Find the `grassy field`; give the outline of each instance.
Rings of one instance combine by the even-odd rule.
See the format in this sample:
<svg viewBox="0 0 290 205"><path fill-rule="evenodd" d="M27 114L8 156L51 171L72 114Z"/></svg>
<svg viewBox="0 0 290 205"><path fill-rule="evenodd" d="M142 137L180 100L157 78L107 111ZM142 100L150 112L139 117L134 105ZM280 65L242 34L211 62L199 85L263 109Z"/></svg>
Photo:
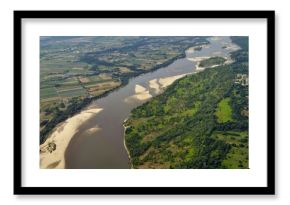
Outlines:
<svg viewBox="0 0 290 205"><path fill-rule="evenodd" d="M81 87L76 87L74 88L66 89L58 90L58 93L60 97L73 97L86 96L87 94L86 90L85 90Z"/></svg>
<svg viewBox="0 0 290 205"><path fill-rule="evenodd" d="M57 93L55 87L47 87L49 88L44 88L40 90L40 95L41 99L56 97L59 95Z"/></svg>
<svg viewBox="0 0 290 205"><path fill-rule="evenodd" d="M232 109L230 103L230 98L223 98L219 103L217 107L216 113L215 114L217 118L217 121L220 123L232 122L233 121L232 114Z"/></svg>

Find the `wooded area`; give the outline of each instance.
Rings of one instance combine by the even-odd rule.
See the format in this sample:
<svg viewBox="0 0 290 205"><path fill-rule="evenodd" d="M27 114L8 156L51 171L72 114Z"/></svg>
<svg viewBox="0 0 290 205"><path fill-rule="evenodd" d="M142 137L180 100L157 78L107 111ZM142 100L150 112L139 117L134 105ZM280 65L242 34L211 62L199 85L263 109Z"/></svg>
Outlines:
<svg viewBox="0 0 290 205"><path fill-rule="evenodd" d="M172 85L162 94L132 111L131 117L126 121L125 126L127 127L125 138L126 142L134 168L244 168L248 168L248 85L237 83L237 76L243 74L248 76L248 37L232 37L232 41L240 46L242 49L232 53L231 57L234 61L234 63L213 68L209 68L202 72L188 76L177 81Z"/></svg>

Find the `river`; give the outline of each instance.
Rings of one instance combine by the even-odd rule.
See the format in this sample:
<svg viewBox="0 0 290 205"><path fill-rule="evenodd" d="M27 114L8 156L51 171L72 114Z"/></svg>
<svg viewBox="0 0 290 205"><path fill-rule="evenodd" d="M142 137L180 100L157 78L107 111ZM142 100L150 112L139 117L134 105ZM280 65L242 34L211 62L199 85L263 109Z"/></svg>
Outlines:
<svg viewBox="0 0 290 205"><path fill-rule="evenodd" d="M128 118L132 109L140 105L150 99L148 97L155 96L161 93L153 89L149 82L156 79L163 79L184 74L190 74L194 72L196 64L195 60L201 57L218 56L229 57L230 53L238 47L231 43L230 37L209 37L210 44L204 47L199 52L191 48L186 51L186 57L177 60L168 66L164 67L152 72L144 74L131 79L127 85L110 93L109 95L93 102L90 106L96 106L103 109L102 111L82 124L79 129L70 142L65 152L65 168L72 169L127 169L131 167L129 157L124 145L124 129L123 124L124 120ZM145 92L145 99L141 100L136 97L136 86ZM96 132L87 132L93 128Z"/></svg>

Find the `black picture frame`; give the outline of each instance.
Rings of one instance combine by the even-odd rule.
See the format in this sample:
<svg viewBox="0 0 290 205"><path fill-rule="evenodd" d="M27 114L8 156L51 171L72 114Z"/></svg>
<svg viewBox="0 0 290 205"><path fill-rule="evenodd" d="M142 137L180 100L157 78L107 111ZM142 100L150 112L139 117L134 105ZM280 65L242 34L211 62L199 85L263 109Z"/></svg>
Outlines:
<svg viewBox="0 0 290 205"><path fill-rule="evenodd" d="M202 195L207 194L218 195L222 194L231 195L239 195L243 194L252 195L271 195L275 194L275 11L14 11L14 195L45 195L49 194L60 195L74 195L78 194L85 195L106 195L110 194L119 195L127 194L134 195L190 195L195 194ZM35 18L41 19L66 18L138 18L196 18L225 19L229 18L234 19L267 19L267 126L267 187L22 187L22 162L21 158L22 152L21 146L22 142L22 135L21 131L22 125L21 118L22 94L21 90L22 88L22 69L21 65L22 59L21 48L22 40L22 19L31 19Z"/></svg>

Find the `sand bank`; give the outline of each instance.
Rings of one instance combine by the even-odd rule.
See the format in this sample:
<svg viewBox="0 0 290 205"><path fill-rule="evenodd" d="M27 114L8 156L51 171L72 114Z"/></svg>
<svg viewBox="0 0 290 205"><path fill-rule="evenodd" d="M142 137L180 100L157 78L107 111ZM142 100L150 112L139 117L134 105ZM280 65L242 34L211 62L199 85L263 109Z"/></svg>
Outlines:
<svg viewBox="0 0 290 205"><path fill-rule="evenodd" d="M149 87L155 90L155 93L158 94L160 93L160 84L159 84L157 79L152 79L154 80L150 80L149 83Z"/></svg>
<svg viewBox="0 0 290 205"><path fill-rule="evenodd" d="M164 89L170 85L175 81L183 77L188 74L180 74L182 75L170 76L172 77L158 78L154 79L149 81L149 88L155 89L154 90L154 94L160 94ZM136 86L135 84L135 94L126 98L124 101L127 103L135 102L136 100L143 101L147 100L153 97L149 90L149 89L137 84Z"/></svg>
<svg viewBox="0 0 290 205"><path fill-rule="evenodd" d="M131 163L131 158L130 153L126 144L126 141L124 136L123 142L124 146L129 158L130 162L131 169L133 169L134 168L132 162ZM125 124L128 119L129 118L126 118L123 123L124 131L123 135L125 136L125 134L127 127L126 128Z"/></svg>
<svg viewBox="0 0 290 205"><path fill-rule="evenodd" d="M178 75L164 78L160 78L158 82L161 84L161 88L165 88L172 84L172 83L178 79L179 79L185 76L186 75L188 74L180 74L182 75Z"/></svg>
<svg viewBox="0 0 290 205"><path fill-rule="evenodd" d="M138 94L134 95L133 96L133 97L139 100L146 100L152 97L152 95L148 92L150 91L145 91Z"/></svg>
<svg viewBox="0 0 290 205"><path fill-rule="evenodd" d="M102 110L101 108L92 108L83 111L68 119L64 122L60 124L40 147L40 168L65 168L65 160L64 155L67 147L70 141L81 125ZM100 128L95 127L88 130L91 133L95 132Z"/></svg>
<svg viewBox="0 0 290 205"><path fill-rule="evenodd" d="M207 68L212 68L217 67L223 65L221 64L216 64L211 66L205 67L200 66L200 62L197 62L195 68L195 72L200 72L206 69ZM233 61L227 60L222 64L228 64Z"/></svg>
<svg viewBox="0 0 290 205"><path fill-rule="evenodd" d="M93 134L99 130L101 129L97 126L92 128L91 128L85 131L89 134Z"/></svg>
<svg viewBox="0 0 290 205"><path fill-rule="evenodd" d="M151 98L152 96L146 88L138 84L136 85L135 86L135 94L124 99L125 102L128 103L133 102L137 100L144 101Z"/></svg>
<svg viewBox="0 0 290 205"><path fill-rule="evenodd" d="M200 61L208 59L212 57L213 56L204 56L206 57L201 57L187 58L187 60L194 62L200 62Z"/></svg>
<svg viewBox="0 0 290 205"><path fill-rule="evenodd" d="M146 88L142 86L137 84L136 86L135 84L135 92L136 94L145 92L146 90Z"/></svg>
<svg viewBox="0 0 290 205"><path fill-rule="evenodd" d="M125 99L124 101L128 103L133 102L137 100L142 101L144 101L153 97L152 96L149 92L150 91L144 91L144 92L137 94L131 96L126 98Z"/></svg>

